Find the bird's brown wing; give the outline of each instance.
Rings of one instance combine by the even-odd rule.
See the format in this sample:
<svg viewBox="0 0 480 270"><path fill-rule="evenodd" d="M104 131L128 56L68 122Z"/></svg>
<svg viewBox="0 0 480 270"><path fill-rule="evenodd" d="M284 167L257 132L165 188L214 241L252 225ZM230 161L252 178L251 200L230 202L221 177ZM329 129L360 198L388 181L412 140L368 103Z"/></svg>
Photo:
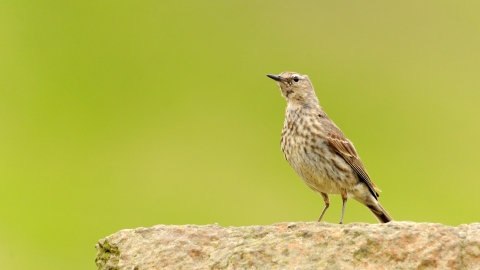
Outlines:
<svg viewBox="0 0 480 270"><path fill-rule="evenodd" d="M380 196L376 191L380 191L371 180L368 174L353 145L344 135L338 127L337 128L334 124L327 129L327 136L329 145L333 148L335 152L341 156L354 170L357 173L361 180L363 180L369 188L372 194L376 198Z"/></svg>

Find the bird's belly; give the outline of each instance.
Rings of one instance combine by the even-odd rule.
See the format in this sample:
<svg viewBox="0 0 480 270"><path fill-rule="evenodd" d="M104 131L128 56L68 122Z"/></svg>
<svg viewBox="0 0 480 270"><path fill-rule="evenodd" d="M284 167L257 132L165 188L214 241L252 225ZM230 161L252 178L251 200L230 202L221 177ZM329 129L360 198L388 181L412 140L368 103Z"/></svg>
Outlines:
<svg viewBox="0 0 480 270"><path fill-rule="evenodd" d="M301 148L297 147L289 149L289 153L285 155L287 160L295 171L309 188L318 193L336 194L340 194L342 189L348 190L358 182L358 177L351 167L339 156L331 150L325 143L321 142L315 145L315 147L309 146Z"/></svg>
<svg viewBox="0 0 480 270"><path fill-rule="evenodd" d="M315 176L305 175L304 171L300 172L297 172L297 173L306 185L314 191L318 193L335 194L341 194L341 188L338 184L331 180L320 175Z"/></svg>

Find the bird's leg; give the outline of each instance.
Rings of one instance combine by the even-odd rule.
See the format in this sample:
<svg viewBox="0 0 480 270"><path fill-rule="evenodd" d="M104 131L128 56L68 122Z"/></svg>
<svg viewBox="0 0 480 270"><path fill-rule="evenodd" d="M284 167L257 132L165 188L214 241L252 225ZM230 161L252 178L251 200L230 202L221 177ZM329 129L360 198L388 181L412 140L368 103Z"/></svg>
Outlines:
<svg viewBox="0 0 480 270"><path fill-rule="evenodd" d="M339 224L343 224L343 221L344 215L347 199L347 194L346 190L342 190L341 193L343 203L342 208L342 212L340 222Z"/></svg>
<svg viewBox="0 0 480 270"><path fill-rule="evenodd" d="M323 217L324 214L328 208L330 203L329 200L329 198L327 194L325 193L320 193L324 201L325 205L323 210L318 220L319 223Z"/></svg>

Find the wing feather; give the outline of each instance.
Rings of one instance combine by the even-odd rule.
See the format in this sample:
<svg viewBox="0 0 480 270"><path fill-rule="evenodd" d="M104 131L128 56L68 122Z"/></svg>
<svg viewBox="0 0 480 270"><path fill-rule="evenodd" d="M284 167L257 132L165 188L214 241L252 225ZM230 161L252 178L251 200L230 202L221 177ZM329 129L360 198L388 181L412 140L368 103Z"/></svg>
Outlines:
<svg viewBox="0 0 480 270"><path fill-rule="evenodd" d="M370 190L372 194L376 199L380 195L376 192L381 190L376 187L376 186L371 180L366 169L363 164L358 155L353 145L344 135L338 127L333 124L327 130L327 137L329 145L333 148L335 152L341 156L354 170L358 175L362 181L366 183Z"/></svg>

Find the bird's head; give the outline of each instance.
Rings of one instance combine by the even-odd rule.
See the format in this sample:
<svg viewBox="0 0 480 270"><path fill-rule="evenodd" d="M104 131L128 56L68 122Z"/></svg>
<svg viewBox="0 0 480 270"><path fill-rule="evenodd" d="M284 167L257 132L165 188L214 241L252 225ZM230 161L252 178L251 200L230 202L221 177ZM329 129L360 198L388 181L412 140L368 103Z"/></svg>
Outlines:
<svg viewBox="0 0 480 270"><path fill-rule="evenodd" d="M267 76L272 79L276 81L280 88L282 96L287 100L287 102L293 105L301 105L299 106L314 105L312 104L318 105L318 100L316 96L312 85L307 75L303 75L293 72L283 72L279 75L275 75L269 74Z"/></svg>

